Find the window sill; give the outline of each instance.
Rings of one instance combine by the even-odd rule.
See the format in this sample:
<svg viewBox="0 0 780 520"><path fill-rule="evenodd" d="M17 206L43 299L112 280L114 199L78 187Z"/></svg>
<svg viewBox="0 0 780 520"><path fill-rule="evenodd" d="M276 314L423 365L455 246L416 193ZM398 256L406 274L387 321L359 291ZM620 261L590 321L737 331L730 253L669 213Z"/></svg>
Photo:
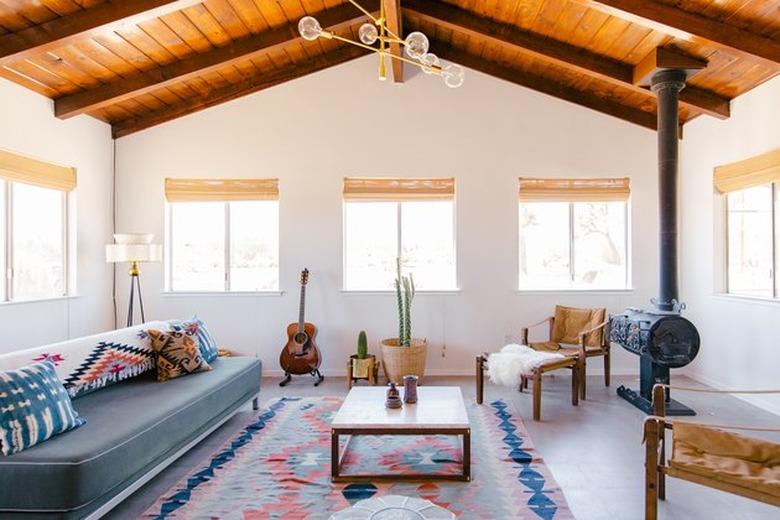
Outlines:
<svg viewBox="0 0 780 520"><path fill-rule="evenodd" d="M397 291L393 290L356 290L342 289L340 293L347 295L395 295ZM461 294L461 289L449 289L445 290L415 290L415 296L420 295L457 295Z"/></svg>
<svg viewBox="0 0 780 520"><path fill-rule="evenodd" d="M515 289L517 293L525 295L541 295L572 294L595 294L608 295L612 294L617 295L634 293L634 289L630 288L625 289Z"/></svg>
<svg viewBox="0 0 780 520"><path fill-rule="evenodd" d="M714 293L713 297L718 300L730 302L744 303L748 304L769 305L769 306L780 305L780 299L776 299L767 297L751 296L726 293Z"/></svg>
<svg viewBox="0 0 780 520"><path fill-rule="evenodd" d="M277 290L279 291L193 291L166 291L162 292L162 296L167 298L186 297L279 297L284 295L285 291Z"/></svg>
<svg viewBox="0 0 780 520"><path fill-rule="evenodd" d="M24 300L20 300L4 301L0 302L0 307L7 306L23 305L32 304L36 304L61 301L65 301L72 300L80 298L80 295L68 295L66 296L60 296L47 298Z"/></svg>

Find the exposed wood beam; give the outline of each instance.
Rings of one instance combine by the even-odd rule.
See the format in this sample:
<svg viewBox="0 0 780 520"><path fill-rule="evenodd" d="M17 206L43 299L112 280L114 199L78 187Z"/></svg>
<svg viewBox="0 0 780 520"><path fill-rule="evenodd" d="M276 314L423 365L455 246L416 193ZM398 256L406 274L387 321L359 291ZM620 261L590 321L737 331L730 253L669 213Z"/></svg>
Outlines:
<svg viewBox="0 0 780 520"><path fill-rule="evenodd" d="M659 47L653 50L634 67L633 74L633 83L636 85L649 86L652 76L660 70L667 69L684 70L689 76L707 66L707 62L699 59L690 57L673 50Z"/></svg>
<svg viewBox="0 0 780 520"><path fill-rule="evenodd" d="M199 96L186 100L181 103L138 116L117 122L112 125L112 134L115 139L155 126L189 114L193 113L251 94L366 55L368 51L357 47L346 46L308 60L282 68L239 83L218 88L203 96Z"/></svg>
<svg viewBox="0 0 780 520"><path fill-rule="evenodd" d="M297 23L291 23L235 42L229 45L221 47L199 54L88 90L64 96L55 100L55 115L63 119L104 107L174 83L183 81L247 59L254 55L278 49L297 41L302 41L297 28ZM342 5L315 13L322 26L331 30L337 30L367 18L350 4ZM373 0L365 4L368 9L378 10L379 0Z"/></svg>
<svg viewBox="0 0 780 520"><path fill-rule="evenodd" d="M721 21L653 0L575 0L580 3L607 13L683 39L700 39L717 45L743 57L751 59L758 59L768 65L775 67L780 63L780 41L762 36Z"/></svg>
<svg viewBox="0 0 780 520"><path fill-rule="evenodd" d="M402 24L402 13L400 5L400 0L382 0L384 3L387 27L392 32L403 39ZM404 63L396 59L392 59L393 81L401 84L404 80ZM401 56L403 49L401 45L397 43L390 43L390 49L391 53L396 56Z"/></svg>
<svg viewBox="0 0 780 520"><path fill-rule="evenodd" d="M633 107L626 106L596 95L590 92L569 87L555 81L481 59L461 50L439 43L436 47L438 56L486 74L593 110L654 130L657 128L656 115Z"/></svg>
<svg viewBox="0 0 780 520"><path fill-rule="evenodd" d="M427 0L404 0L404 10L431 22L454 31L510 48L556 64L647 95L653 95L645 88L633 83L633 68L629 65L580 47L522 30L515 26L498 22L442 2ZM690 86L681 93L680 102L692 110L705 113L720 118L728 118L730 114L730 101L710 91Z"/></svg>
<svg viewBox="0 0 780 520"><path fill-rule="evenodd" d="M29 57L67 44L77 39L89 37L98 33L113 29L124 24L134 24L194 5L204 0L112 0L84 10L15 32L0 36L0 66Z"/></svg>

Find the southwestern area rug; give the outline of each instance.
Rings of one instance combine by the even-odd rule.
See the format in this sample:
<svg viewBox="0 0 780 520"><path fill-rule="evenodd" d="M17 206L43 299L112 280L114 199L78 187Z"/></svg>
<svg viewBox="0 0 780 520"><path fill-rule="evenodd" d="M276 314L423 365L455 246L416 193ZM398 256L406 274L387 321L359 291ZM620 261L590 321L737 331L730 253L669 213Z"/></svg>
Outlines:
<svg viewBox="0 0 780 520"><path fill-rule="evenodd" d="M518 519L567 520L573 518L562 493L533 447L521 420L505 401L497 400L485 405L467 404L472 430L472 482L431 481L399 483L370 483L334 484L330 482L330 421L340 407L342 399L333 397L316 398L283 398L273 401L232 440L216 453L196 472L173 487L144 514L145 518L168 519L325 519L363 499L392 495L423 498L449 510L464 519ZM458 438L442 436L419 437L362 436L353 438L343 461L344 473L459 473L461 459Z"/></svg>

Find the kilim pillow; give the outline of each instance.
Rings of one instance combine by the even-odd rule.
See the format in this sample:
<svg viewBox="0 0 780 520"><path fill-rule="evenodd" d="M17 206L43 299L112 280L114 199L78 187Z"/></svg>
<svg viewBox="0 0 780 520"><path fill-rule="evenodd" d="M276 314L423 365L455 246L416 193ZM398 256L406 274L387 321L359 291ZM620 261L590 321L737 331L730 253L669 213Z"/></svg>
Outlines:
<svg viewBox="0 0 780 520"><path fill-rule="evenodd" d="M0 430L0 451L4 455L16 453L42 442L56 435L78 427L86 423L73 408L71 399L57 375L53 362L43 361L18 369L0 372Z"/></svg>
<svg viewBox="0 0 780 520"><path fill-rule="evenodd" d="M157 381L164 381L189 374L211 370L211 366L205 361L198 347L196 335L186 331L172 331L164 332L154 329L147 330L150 337L152 346L156 354Z"/></svg>
<svg viewBox="0 0 780 520"><path fill-rule="evenodd" d="M206 324L195 315L192 319L186 320L170 320L167 322L170 328L175 331L186 331L197 337L198 345L204 360L208 363L212 363L218 356L219 349L216 342L205 325Z"/></svg>

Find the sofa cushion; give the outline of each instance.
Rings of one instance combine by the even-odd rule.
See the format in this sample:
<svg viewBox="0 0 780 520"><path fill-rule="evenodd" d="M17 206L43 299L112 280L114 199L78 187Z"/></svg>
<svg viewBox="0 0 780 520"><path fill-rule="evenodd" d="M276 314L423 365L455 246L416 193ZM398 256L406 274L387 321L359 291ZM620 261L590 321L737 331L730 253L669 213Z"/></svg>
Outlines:
<svg viewBox="0 0 780 520"><path fill-rule="evenodd" d="M0 451L4 455L16 453L47 440L56 435L83 425L85 421L74 410L70 398L57 375L53 364L49 361L43 361L15 370L0 372Z"/></svg>
<svg viewBox="0 0 780 520"><path fill-rule="evenodd" d="M211 334L203 321L196 316L188 320L168 320L167 322L170 328L175 331L179 331L184 330L193 332L197 335L198 345L202 355L206 362L210 363L218 357L219 351L218 345Z"/></svg>
<svg viewBox="0 0 780 520"><path fill-rule="evenodd" d="M58 375L69 395L74 398L139 375L154 368L154 355L146 329L153 328L167 329L165 322L159 321L62 342L0 355L0 370L10 370L20 368L37 361L49 360L54 363Z"/></svg>
<svg viewBox="0 0 780 520"><path fill-rule="evenodd" d="M0 458L0 511L73 511L82 508L78 513L94 509L96 503L105 501L105 496L115 494L214 425L259 391L260 377L260 363L255 358L218 358L212 370L169 381L161 386L150 373L80 398L77 403L79 411L87 420L87 424L18 454Z"/></svg>
<svg viewBox="0 0 780 520"><path fill-rule="evenodd" d="M157 380L162 382L189 374L211 370L210 365L204 360L198 345L196 332L192 332L185 330L164 332L150 328L147 332L151 339L151 343L156 355L156 366Z"/></svg>

